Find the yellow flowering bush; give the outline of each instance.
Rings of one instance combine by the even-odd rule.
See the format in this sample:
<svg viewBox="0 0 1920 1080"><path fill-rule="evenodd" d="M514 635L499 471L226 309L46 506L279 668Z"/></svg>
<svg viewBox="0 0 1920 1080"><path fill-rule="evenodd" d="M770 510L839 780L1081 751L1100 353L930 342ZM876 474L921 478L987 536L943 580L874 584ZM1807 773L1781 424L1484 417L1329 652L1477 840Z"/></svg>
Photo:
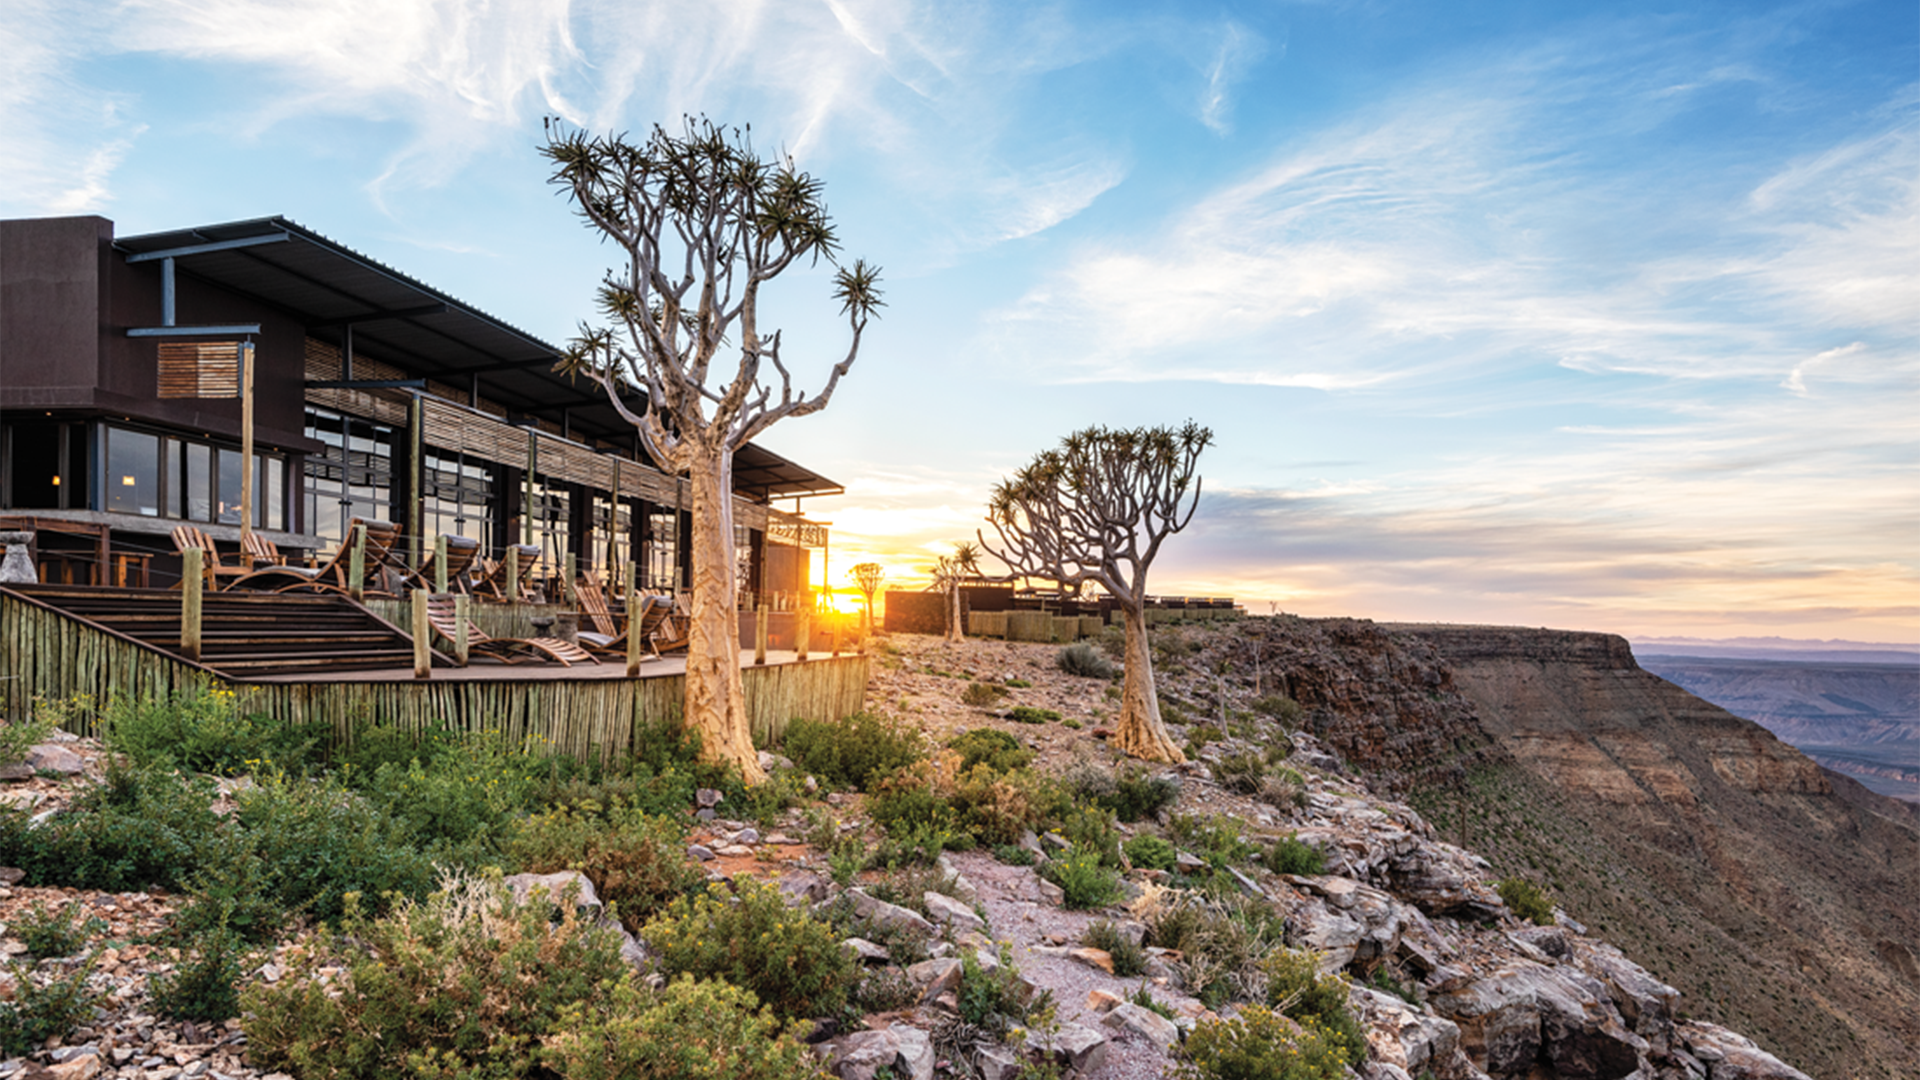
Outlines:
<svg viewBox="0 0 1920 1080"><path fill-rule="evenodd" d="M1200 1022L1184 1044L1180 1075L1189 1080L1338 1080L1345 1075L1348 1060L1340 1041L1314 1018L1298 1023L1262 1006L1246 1006L1235 1018Z"/></svg>
<svg viewBox="0 0 1920 1080"><path fill-rule="evenodd" d="M646 925L641 935L666 972L721 979L751 991L782 1020L828 1016L841 1008L857 975L856 964L831 926L801 909L788 908L778 888L748 877L735 878L733 898L708 895L678 898Z"/></svg>

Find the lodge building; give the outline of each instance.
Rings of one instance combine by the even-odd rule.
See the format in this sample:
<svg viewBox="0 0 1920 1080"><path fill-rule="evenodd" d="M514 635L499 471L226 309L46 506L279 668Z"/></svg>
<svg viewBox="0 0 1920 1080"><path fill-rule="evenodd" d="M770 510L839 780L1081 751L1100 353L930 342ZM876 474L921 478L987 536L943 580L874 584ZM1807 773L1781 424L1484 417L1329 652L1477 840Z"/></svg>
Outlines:
<svg viewBox="0 0 1920 1080"><path fill-rule="evenodd" d="M643 588L673 592L689 582L690 516L685 482L657 470L598 385L554 372L558 348L285 218L275 217L119 238L104 217L0 220L0 529L29 518L39 537L39 574L75 583L166 586L180 573L169 534L178 523L194 523L226 548L239 543L242 412L237 358L244 343L254 347L252 528L294 557L336 548L354 517L400 524L414 565L439 533L471 537L491 556L516 543L537 546L543 576L556 576L567 560L604 571L637 563ZM812 553L826 547L826 530L797 513L802 498L841 493L841 486L764 448L748 445L734 456L734 513L741 605L793 606L809 593Z"/></svg>

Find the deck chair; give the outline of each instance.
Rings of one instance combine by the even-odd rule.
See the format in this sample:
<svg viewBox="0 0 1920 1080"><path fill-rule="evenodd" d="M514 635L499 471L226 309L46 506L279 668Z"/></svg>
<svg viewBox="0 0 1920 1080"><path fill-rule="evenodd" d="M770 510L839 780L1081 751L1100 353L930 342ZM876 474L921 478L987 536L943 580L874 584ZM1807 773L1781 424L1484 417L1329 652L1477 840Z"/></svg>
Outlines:
<svg viewBox="0 0 1920 1080"><path fill-rule="evenodd" d="M667 609L651 643L660 654L687 650L690 644L691 617L682 599L662 597L667 603Z"/></svg>
<svg viewBox="0 0 1920 1080"><path fill-rule="evenodd" d="M257 532L250 531L242 537L242 553L250 557L257 566L285 566L287 561L274 542L265 538Z"/></svg>
<svg viewBox="0 0 1920 1080"><path fill-rule="evenodd" d="M447 557L446 576L449 592L468 592L468 576L478 555L480 547L478 541L468 537L446 534ZM402 585L413 588L433 589L437 576L435 564L437 553L436 548L428 548L419 568L407 575Z"/></svg>
<svg viewBox="0 0 1920 1080"><path fill-rule="evenodd" d="M629 610L626 626L615 636L592 631L580 631L577 636L583 647L598 656L621 658L625 656L629 635L637 634L647 655L658 658L659 652L654 643L656 636L673 611L673 601L669 597L653 595L638 596L637 611Z"/></svg>
<svg viewBox="0 0 1920 1080"><path fill-rule="evenodd" d="M248 572L247 568L225 564L215 542L196 526L183 524L172 530L172 539L177 551L183 556L187 551L197 549L203 553L203 575L207 590L219 590L222 577L235 579L235 583Z"/></svg>
<svg viewBox="0 0 1920 1080"><path fill-rule="evenodd" d="M400 528L389 522L354 518L342 543L327 560L314 567L273 566L258 570L237 579L231 587L273 592L303 591L348 593L353 540L357 532L364 534L364 592L396 594L400 577L395 571Z"/></svg>
<svg viewBox="0 0 1920 1080"><path fill-rule="evenodd" d="M521 599L527 591L527 585L540 554L540 549L535 545L512 545L519 553L519 582L506 582L507 561L504 557L498 560L480 560L481 574L474 582L474 594L509 601Z"/></svg>
<svg viewBox="0 0 1920 1080"><path fill-rule="evenodd" d="M590 629L595 634L610 637L616 635L616 624L611 612L609 595L600 581L596 572L589 568L581 570L575 586L575 598L581 613L590 624Z"/></svg>
<svg viewBox="0 0 1920 1080"><path fill-rule="evenodd" d="M597 664L597 660L584 649L556 638L498 638L488 635L470 619L466 622L469 654L485 656L509 664L527 660L539 661L543 658L568 666L578 663ZM449 642L456 642L458 631L455 598L447 593L428 598L428 619L435 631Z"/></svg>

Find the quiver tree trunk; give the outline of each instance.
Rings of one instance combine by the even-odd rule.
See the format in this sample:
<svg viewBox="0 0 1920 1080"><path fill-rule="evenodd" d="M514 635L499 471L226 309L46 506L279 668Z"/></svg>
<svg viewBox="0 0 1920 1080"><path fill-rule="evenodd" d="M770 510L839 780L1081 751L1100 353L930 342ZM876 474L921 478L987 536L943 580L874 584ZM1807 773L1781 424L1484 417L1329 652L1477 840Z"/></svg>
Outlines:
<svg viewBox="0 0 1920 1080"><path fill-rule="evenodd" d="M1187 758L1167 732L1160 714L1143 606L1137 604L1121 605L1125 629L1125 656L1121 711L1116 733L1110 743L1128 755L1145 760L1180 763Z"/></svg>
<svg viewBox="0 0 1920 1080"><path fill-rule="evenodd" d="M960 587L956 583L947 589L947 603L948 611L946 640L950 643L959 643L965 641L965 630L963 621Z"/></svg>
<svg viewBox="0 0 1920 1080"><path fill-rule="evenodd" d="M749 785L765 779L752 739L739 662L739 624L731 492L731 452L721 449L717 459L690 468L693 579L690 597L691 619L686 675L686 718L702 739L702 760L738 767Z"/></svg>

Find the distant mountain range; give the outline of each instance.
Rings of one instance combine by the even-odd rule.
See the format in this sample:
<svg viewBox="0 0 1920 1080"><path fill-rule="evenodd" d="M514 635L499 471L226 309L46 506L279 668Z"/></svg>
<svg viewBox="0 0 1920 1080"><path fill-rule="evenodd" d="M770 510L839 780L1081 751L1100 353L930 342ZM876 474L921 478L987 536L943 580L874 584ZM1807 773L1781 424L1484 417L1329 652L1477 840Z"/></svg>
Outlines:
<svg viewBox="0 0 1920 1080"><path fill-rule="evenodd" d="M1735 714L1758 723L1827 768L1847 775L1875 792L1920 803L1920 651L1874 643L1747 638L1718 641L1668 638L1635 640L1634 650L1641 667Z"/></svg>

